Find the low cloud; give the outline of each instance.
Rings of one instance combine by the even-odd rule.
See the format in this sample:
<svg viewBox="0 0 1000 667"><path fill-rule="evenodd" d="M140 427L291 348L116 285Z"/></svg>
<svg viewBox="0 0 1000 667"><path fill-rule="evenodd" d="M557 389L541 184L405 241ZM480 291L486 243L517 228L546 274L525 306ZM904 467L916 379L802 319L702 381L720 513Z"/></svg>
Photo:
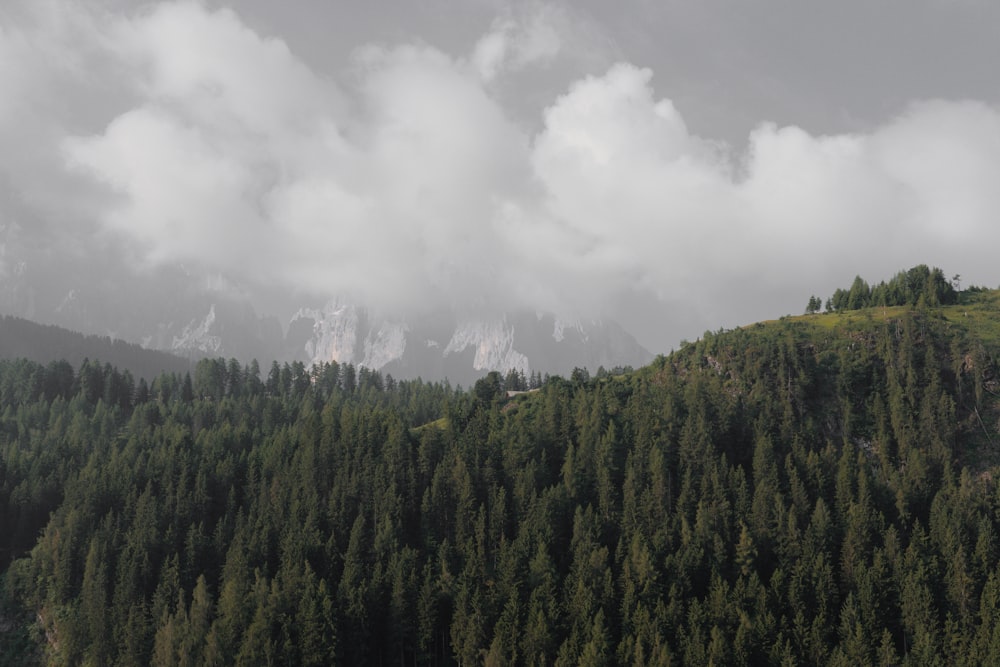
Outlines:
<svg viewBox="0 0 1000 667"><path fill-rule="evenodd" d="M741 151L691 132L680 110L653 87L653 72L624 62L563 86L530 129L513 117L496 92L497 82L564 56L566 22L550 10L505 15L465 54L448 54L428 44L360 45L349 73L337 77L310 69L295 56L294 45L253 31L231 10L210 11L198 3L169 1L139 12L115 14L105 28L81 9L76 30L58 32L50 19L34 17L32 31L0 27L0 51L32 55L33 83L0 65L0 101L22 93L26 103L0 106L0 141L27 149L17 136L26 123L54 139L35 148L33 180L47 173L74 195L74 208L102 233L123 241L143 265L194 264L250 284L279 284L318 295L347 295L379 307L534 308L585 317L617 316L656 349L670 349L680 338L801 309L811 292L824 296L859 273L875 281L916 263L929 263L993 286L998 280L993 260L982 250L1000 244L1000 111L976 101L920 101L865 133L817 136L797 127L761 123ZM94 105L94 127L67 122L48 85L71 80L74 96L112 91ZM58 71L46 51L82 52L100 74ZM14 175L22 160L5 151L0 170ZM38 182L10 175L19 192L38 192Z"/></svg>
<svg viewBox="0 0 1000 667"><path fill-rule="evenodd" d="M519 16L508 16L495 20L491 29L477 41L471 56L471 63L485 82L492 82L502 71L516 71L531 65L550 62L563 47L564 40L560 33L567 30L571 22L563 12L553 7L537 6Z"/></svg>

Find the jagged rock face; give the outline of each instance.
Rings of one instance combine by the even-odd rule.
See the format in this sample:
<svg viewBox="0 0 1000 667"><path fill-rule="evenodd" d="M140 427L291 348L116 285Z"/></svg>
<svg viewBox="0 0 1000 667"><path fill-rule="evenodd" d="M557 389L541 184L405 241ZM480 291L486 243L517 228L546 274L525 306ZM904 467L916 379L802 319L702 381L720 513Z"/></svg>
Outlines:
<svg viewBox="0 0 1000 667"><path fill-rule="evenodd" d="M218 355L222 347L222 337L212 333L216 318L215 306L213 303L208 313L204 319L199 322L193 321L182 329L179 335L174 336L170 347L172 351L190 351L195 350L205 354Z"/></svg>
<svg viewBox="0 0 1000 667"><path fill-rule="evenodd" d="M170 352L186 358L214 357L234 358L248 363L252 358L268 364L270 360L286 358L284 336L279 322L274 317L259 317L248 304L240 304L220 300L205 304L191 317L191 309L179 313L173 319L147 324L149 333L142 336L138 342L147 348Z"/></svg>
<svg viewBox="0 0 1000 667"><path fill-rule="evenodd" d="M300 343L309 363L334 361L365 366L402 378L421 377L427 379L447 378L453 382L468 384L493 369L505 374L514 369L528 376L531 372L568 374L574 367L595 368L645 364L652 356L616 324L602 322L568 323L548 315L521 313L481 317L441 314L407 321L374 315L364 308L332 300L322 309L302 310L294 317L290 331L304 332L306 323L311 323L313 333Z"/></svg>
<svg viewBox="0 0 1000 667"><path fill-rule="evenodd" d="M407 341L408 326L404 323L385 320L373 321L366 310L354 305L331 300L323 309L302 309L292 320L312 320L314 330L303 346L307 359L310 363L333 360L378 369L403 356Z"/></svg>
<svg viewBox="0 0 1000 667"><path fill-rule="evenodd" d="M471 347L475 354L472 365L473 369L484 372L495 370L505 373L515 370L527 375L531 372L529 361L526 355L514 348L514 327L507 322L506 315L496 319L483 320L467 319L459 323L444 352L445 357L454 352L460 354Z"/></svg>

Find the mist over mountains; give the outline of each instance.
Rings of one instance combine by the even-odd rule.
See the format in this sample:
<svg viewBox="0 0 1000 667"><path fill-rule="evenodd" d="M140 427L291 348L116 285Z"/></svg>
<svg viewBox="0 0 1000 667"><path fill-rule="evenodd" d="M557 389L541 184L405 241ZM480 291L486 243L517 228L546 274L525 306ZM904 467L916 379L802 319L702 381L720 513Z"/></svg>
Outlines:
<svg viewBox="0 0 1000 667"><path fill-rule="evenodd" d="M643 365L653 356L612 320L564 321L552 315L525 310L506 312L458 312L437 307L413 307L402 313L387 314L344 299L320 300L304 297L285 297L286 304L300 304L291 314L259 311L253 304L250 291L218 276L203 276L179 267L128 279L78 280L83 267L61 273L22 262L9 274L0 293L0 312L93 335L110 337L193 360L204 357L235 358L245 363L255 358L264 366L272 361L313 363L334 361L368 367L401 378L446 379L467 386L489 371L568 375L575 367L592 369Z"/></svg>
<svg viewBox="0 0 1000 667"><path fill-rule="evenodd" d="M504 374L515 371L527 377L534 372L567 374L576 367L593 369L645 364L653 357L633 337L612 321L564 322L549 314L526 312L461 315L440 312L407 320L379 317L353 304L331 301L323 309L302 311L293 319L288 338L294 348L303 347L313 363L335 359L381 370L397 377L447 378L467 385L488 371L497 370ZM303 335L307 337L304 345L297 345Z"/></svg>

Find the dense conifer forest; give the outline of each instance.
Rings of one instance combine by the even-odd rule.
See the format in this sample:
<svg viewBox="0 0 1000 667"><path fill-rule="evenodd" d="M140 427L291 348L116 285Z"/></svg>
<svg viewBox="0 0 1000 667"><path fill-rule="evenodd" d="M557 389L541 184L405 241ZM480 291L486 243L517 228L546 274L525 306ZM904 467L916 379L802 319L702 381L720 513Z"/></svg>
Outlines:
<svg viewBox="0 0 1000 667"><path fill-rule="evenodd" d="M3 568L0 655L8 664L167 665L979 665L1000 663L1000 291L953 291L944 297L804 316L712 333L639 371L547 378L536 391L507 395L534 382L491 374L466 392L445 384L399 381L347 365L258 367L220 359L200 361L191 375L169 374L137 383L110 366L0 362L0 564Z"/></svg>

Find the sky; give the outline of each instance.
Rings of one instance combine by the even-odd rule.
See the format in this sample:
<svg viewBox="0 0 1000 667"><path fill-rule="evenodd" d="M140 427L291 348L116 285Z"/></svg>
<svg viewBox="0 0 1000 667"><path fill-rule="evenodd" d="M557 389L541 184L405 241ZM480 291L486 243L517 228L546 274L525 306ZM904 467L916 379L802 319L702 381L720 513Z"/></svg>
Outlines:
<svg viewBox="0 0 1000 667"><path fill-rule="evenodd" d="M571 318L614 318L653 352L665 352L705 332L801 312L812 293L825 298L859 274L874 283L921 262L963 275L963 284L1000 285L1000 94L994 64L1000 61L1000 4L983 0L848 0L844 2L703 0L597 2L390 0L365 3L289 0L139 2L119 0L5 0L0 7L0 279L9 280L27 260L54 272L69 264L126 281L178 266L206 275L207 288L239 293L265 309L305 298L345 297L390 313L439 308L486 310L533 309Z"/></svg>

